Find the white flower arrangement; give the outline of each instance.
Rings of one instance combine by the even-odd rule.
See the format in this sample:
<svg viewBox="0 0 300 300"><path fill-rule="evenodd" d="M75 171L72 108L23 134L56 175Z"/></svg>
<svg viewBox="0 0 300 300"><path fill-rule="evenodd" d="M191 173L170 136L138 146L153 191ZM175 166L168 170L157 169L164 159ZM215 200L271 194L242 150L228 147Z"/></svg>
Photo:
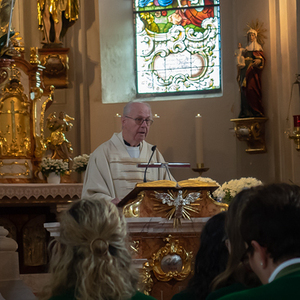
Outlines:
<svg viewBox="0 0 300 300"><path fill-rule="evenodd" d="M251 177L243 177L239 179L234 179L224 183L222 186L216 181L210 178L206 177L200 177L196 178L191 178L191 180L198 180L204 182L211 182L215 183L220 187L212 193L213 198L217 200L217 201L221 201L229 204L230 202L236 195L237 194L244 189L253 187L261 185L263 185L263 183L259 180L255 178Z"/></svg>
<svg viewBox="0 0 300 300"><path fill-rule="evenodd" d="M263 183L259 180L255 178L251 177L243 177L239 179L234 179L224 183L222 186L213 193L214 197L218 198L222 198L222 201L228 203L241 191L245 189L257 186L263 185Z"/></svg>
<svg viewBox="0 0 300 300"><path fill-rule="evenodd" d="M225 191L223 190L221 186L219 186L219 188L213 192L213 197L218 200L221 201L222 201L223 198L224 200L225 195Z"/></svg>
<svg viewBox="0 0 300 300"><path fill-rule="evenodd" d="M63 175L69 169L68 164L69 163L65 162L61 159L43 158L41 163L40 166L41 173L48 177L50 173L55 172L58 176L59 174Z"/></svg>
<svg viewBox="0 0 300 300"><path fill-rule="evenodd" d="M202 176L195 178L190 179L193 180L198 180L204 182L211 182L217 184L219 188L212 193L213 198L215 198L215 199L220 201L220 200L224 198L225 194L225 193L222 189L220 184L216 181L210 178L206 177L200 177Z"/></svg>
<svg viewBox="0 0 300 300"><path fill-rule="evenodd" d="M219 187L220 185L220 184L214 180L210 178L206 177L200 177L202 176L195 178L190 178L190 180L198 180L204 182L209 182L216 183Z"/></svg>
<svg viewBox="0 0 300 300"><path fill-rule="evenodd" d="M86 170L88 163L89 159L89 155L85 154L77 156L73 160L73 170L79 173L84 172Z"/></svg>

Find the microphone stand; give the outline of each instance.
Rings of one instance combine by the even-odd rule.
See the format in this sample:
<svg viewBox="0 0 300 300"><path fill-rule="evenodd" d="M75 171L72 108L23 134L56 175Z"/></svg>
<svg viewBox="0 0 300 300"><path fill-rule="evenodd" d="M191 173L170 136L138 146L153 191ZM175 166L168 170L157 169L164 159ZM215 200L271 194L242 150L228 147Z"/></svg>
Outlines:
<svg viewBox="0 0 300 300"><path fill-rule="evenodd" d="M151 160L155 149L154 149L149 161L146 165L146 163L141 163L137 164L137 167L140 168L145 168L144 179L143 183L144 182L148 182L146 180L146 172L148 168L158 168L165 167L170 181L171 179L171 177L169 169L170 167L173 168L190 168L190 163L154 163L150 164L150 162ZM154 147L153 145L152 149ZM178 183L177 184L178 186Z"/></svg>
<svg viewBox="0 0 300 300"><path fill-rule="evenodd" d="M147 165L146 166L144 174L144 178L143 182L147 182L146 177L147 170L149 165L150 165L150 162L153 156L157 146L155 144L153 147L152 145L151 151L152 149L152 153L149 160Z"/></svg>
<svg viewBox="0 0 300 300"><path fill-rule="evenodd" d="M164 166L168 175L169 179L170 180L171 180L169 168L168 163L163 163L162 165Z"/></svg>

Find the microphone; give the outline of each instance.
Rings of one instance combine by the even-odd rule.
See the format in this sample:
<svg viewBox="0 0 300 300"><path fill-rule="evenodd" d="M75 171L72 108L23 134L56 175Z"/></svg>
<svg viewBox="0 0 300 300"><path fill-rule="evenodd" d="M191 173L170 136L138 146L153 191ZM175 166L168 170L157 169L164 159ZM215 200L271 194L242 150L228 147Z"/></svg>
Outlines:
<svg viewBox="0 0 300 300"><path fill-rule="evenodd" d="M157 146L155 144L151 149L152 153L145 169L144 175L144 179L143 182L147 182L146 177L146 173L151 160L153 156Z"/></svg>

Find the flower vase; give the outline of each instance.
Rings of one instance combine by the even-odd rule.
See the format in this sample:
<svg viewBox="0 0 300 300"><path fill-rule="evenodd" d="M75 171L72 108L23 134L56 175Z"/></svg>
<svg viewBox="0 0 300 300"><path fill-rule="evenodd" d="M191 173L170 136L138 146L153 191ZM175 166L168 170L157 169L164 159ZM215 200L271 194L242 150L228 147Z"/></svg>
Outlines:
<svg viewBox="0 0 300 300"><path fill-rule="evenodd" d="M49 173L49 174L47 178L47 183L54 184L60 184L61 178L60 173L58 174L54 173L56 172L53 172Z"/></svg>
<svg viewBox="0 0 300 300"><path fill-rule="evenodd" d="M81 181L83 184L84 180L86 171L84 171L80 173L81 177Z"/></svg>

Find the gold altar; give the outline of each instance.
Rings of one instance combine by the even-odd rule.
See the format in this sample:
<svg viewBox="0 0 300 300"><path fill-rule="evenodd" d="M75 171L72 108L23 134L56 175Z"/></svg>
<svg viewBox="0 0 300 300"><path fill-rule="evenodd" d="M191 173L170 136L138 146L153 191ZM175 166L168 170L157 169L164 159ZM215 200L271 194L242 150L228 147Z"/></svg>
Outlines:
<svg viewBox="0 0 300 300"><path fill-rule="evenodd" d="M0 58L0 182L39 182L37 175L37 170L43 154L46 149L44 141L44 123L45 111L52 102L54 87L50 86L46 87L43 81L43 74L44 68L39 61L36 48L32 48L31 53L30 62L26 61L22 56L9 58Z"/></svg>

